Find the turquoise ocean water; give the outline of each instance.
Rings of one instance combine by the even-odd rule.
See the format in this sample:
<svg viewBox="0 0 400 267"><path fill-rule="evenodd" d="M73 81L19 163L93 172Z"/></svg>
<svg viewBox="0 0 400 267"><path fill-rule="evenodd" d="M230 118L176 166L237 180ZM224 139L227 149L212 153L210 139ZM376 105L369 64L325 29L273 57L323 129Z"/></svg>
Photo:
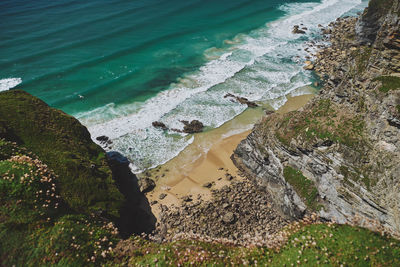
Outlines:
<svg viewBox="0 0 400 267"><path fill-rule="evenodd" d="M319 36L318 24L326 25L337 17L359 11L366 5L366 1L358 0L161 0L93 0L89 1L65 0L2 0L0 4L0 91L12 88L21 88L44 100L50 105L75 116L88 127L94 138L104 134L112 138L114 148L132 160L132 168L137 171L165 162L177 154L192 141L192 137L151 128L151 122L158 120L173 128L182 128L181 120L199 119L209 128L215 128L244 111L245 107L222 97L227 93L233 93L257 101L269 101L272 107L277 108L284 103L286 94L313 81L312 74L303 70L305 42ZM307 35L292 35L291 30L294 24L302 25L308 28Z"/></svg>

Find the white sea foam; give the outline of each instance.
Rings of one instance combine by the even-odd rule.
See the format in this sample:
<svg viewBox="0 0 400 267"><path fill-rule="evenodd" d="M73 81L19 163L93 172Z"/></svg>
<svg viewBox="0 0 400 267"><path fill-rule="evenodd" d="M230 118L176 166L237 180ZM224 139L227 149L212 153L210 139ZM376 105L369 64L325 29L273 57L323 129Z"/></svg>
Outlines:
<svg viewBox="0 0 400 267"><path fill-rule="evenodd" d="M209 62L195 72L183 76L167 90L143 103L133 103L121 106L110 105L85 113L75 115L88 126L92 136L107 135L113 140L113 148L125 155L133 162L132 169L138 172L165 162L174 157L194 140L188 136L164 132L151 126L152 121L161 121L171 128L182 128L183 124L179 120L189 120L197 119L203 122L206 126L214 128L233 118L245 110L246 106L235 103L224 97L227 92L246 97L253 101L267 101L275 110L287 101L285 95L303 86L310 84L312 79L311 74L301 67L307 53L303 50L305 41L319 34L318 24L326 25L331 21L360 5L362 0L323 0L319 3L293 3L282 5L281 8L287 15L278 21L273 22L246 35L241 34L225 42L230 45L227 49L211 48L206 51L204 56ZM297 24L309 28L306 35L291 34L291 28Z"/></svg>
<svg viewBox="0 0 400 267"><path fill-rule="evenodd" d="M0 92L8 90L16 86L22 82L22 79L20 78L7 78L5 79L1 79L0 82Z"/></svg>

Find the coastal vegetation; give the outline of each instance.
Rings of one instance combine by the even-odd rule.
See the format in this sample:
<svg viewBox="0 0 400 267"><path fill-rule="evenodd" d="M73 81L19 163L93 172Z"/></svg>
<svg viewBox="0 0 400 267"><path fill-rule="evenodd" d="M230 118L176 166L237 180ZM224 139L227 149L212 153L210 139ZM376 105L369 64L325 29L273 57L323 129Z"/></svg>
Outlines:
<svg viewBox="0 0 400 267"><path fill-rule="evenodd" d="M89 262L99 264L109 258L111 250L119 239L118 232L113 223L96 214L78 213L69 206L67 201L62 197L60 187L63 182L58 175L45 164L32 152L16 143L0 139L0 261L6 266L16 265L21 266L46 266L85 265Z"/></svg>
<svg viewBox="0 0 400 267"><path fill-rule="evenodd" d="M320 53L332 59L319 59L313 64L320 77L326 77L321 93L302 109L284 114L268 114L238 146L231 158L240 170L237 177L220 168L222 178L225 171L226 184L218 188L210 182L202 186L211 192L209 200L194 199L191 195L184 196L176 206L158 205L160 216L156 229L149 234L139 235L132 227L147 229L145 220L135 220L147 214L134 209L149 202L141 202L139 198L159 185L152 181L141 193L129 168L129 161L117 152L106 153L102 148L93 142L87 129L75 118L49 106L39 99L21 90L0 91L0 266L13 266L270 266L400 266L399 167L399 98L400 78L381 74L398 70L369 71L371 66L397 67L391 50L386 54L383 45L378 49L362 46L352 50L358 38L341 38L343 32L355 33L356 18L337 20L328 31L333 45ZM378 23L391 7L399 9L398 0L372 0L363 18ZM200 132L204 125L198 121L182 121L188 132ZM381 32L374 37L381 38L386 33L398 30L384 24ZM165 130L163 124L155 122L155 126ZM232 96L239 102L248 99Z"/></svg>
<svg viewBox="0 0 400 267"><path fill-rule="evenodd" d="M103 150L93 143L87 130L74 118L58 110L51 108L42 101L21 90L15 90L0 93L0 236L0 258L2 263L7 265L32 266L57 264L62 265L84 265L89 261L99 263L108 257L111 249L117 242L118 232L113 223L119 216L119 211L123 197L115 185Z"/></svg>
<svg viewBox="0 0 400 267"><path fill-rule="evenodd" d="M59 110L53 109L39 99L21 90L13 90L0 93L0 137L13 141L26 148L36 155L58 175L60 195L73 211L86 213L107 211L108 216L118 216L118 210L122 202L123 198L114 183L111 172L106 161L105 152L91 140L88 130L75 119Z"/></svg>
<svg viewBox="0 0 400 267"><path fill-rule="evenodd" d="M379 81L383 84L379 87L379 91L386 93L390 91L391 90L399 90L400 88L400 77L392 76L381 76L376 78L372 81Z"/></svg>
<svg viewBox="0 0 400 267"><path fill-rule="evenodd" d="M318 191L315 186L313 181L305 177L300 171L293 168L289 166L286 166L283 171L284 176L286 181L291 185L301 198L304 199L307 206L311 211L316 211L322 207L318 204Z"/></svg>
<svg viewBox="0 0 400 267"><path fill-rule="evenodd" d="M115 254L120 265L143 266L149 265L168 266L247 266L331 266L395 266L400 264L400 242L362 228L345 225L325 224L295 224L285 230L291 233L282 246L274 247L241 247L215 242L205 242L197 240L179 240L162 244L158 244L138 237L133 237L125 243L128 256Z"/></svg>
<svg viewBox="0 0 400 267"><path fill-rule="evenodd" d="M91 208L75 210L69 200L63 197L61 186L67 179L61 179L60 173L54 170L22 142L26 136L19 133L18 128L3 122L0 143L0 219L0 258L3 264L22 266L119 266L127 264L142 266L147 265L210 265L215 266L252 264L263 265L267 264L271 266L321 264L334 265L347 264L354 265L370 264L388 266L399 264L400 242L387 236L352 226L316 223L294 223L283 229L284 235L275 235L276 242L271 246L253 246L247 247L221 242L199 240L191 238L165 242L160 244L139 236L133 236L125 241L121 238L113 222L103 216L109 212L83 212ZM309 206L315 208L316 191L312 183L298 171L290 167L286 167L284 173L288 180L306 199ZM57 115L66 116L62 113L44 106L43 102L38 102L41 109L46 107L50 117ZM25 93L19 91L25 100L40 101ZM29 110L29 104L23 109L23 104L19 104L20 110L30 111L35 115L36 110ZM62 129L58 128L55 134L49 138L55 140ZM67 140L74 140L77 136L70 132ZM0 93L0 99L9 97L9 93ZM33 148L37 148L32 137L29 145ZM119 198L108 200L112 202L119 202ZM19 142L6 140L11 137ZM47 155L42 147L41 154ZM105 205L112 209L113 205ZM79 169L77 165L72 170ZM46 134L51 135L51 130Z"/></svg>
<svg viewBox="0 0 400 267"><path fill-rule="evenodd" d="M328 99L323 99L314 103L306 110L302 112L292 112L284 115L283 118L279 118L278 129L275 133L277 138L285 145L290 146L292 140L300 140L306 144L314 145L320 142L334 142L358 149L364 146L366 142L363 137L364 121L360 116L352 116L341 111L339 107ZM265 126L268 131L268 122Z"/></svg>

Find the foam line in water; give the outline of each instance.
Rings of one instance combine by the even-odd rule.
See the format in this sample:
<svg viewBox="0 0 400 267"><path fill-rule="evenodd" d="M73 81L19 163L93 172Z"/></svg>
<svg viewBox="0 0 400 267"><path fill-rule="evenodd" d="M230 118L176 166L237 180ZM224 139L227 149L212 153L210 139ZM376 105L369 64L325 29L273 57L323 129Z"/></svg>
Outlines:
<svg viewBox="0 0 400 267"><path fill-rule="evenodd" d="M0 91L5 91L10 89L16 86L22 82L22 79L20 78L8 78L4 79L1 79L0 82Z"/></svg>
<svg viewBox="0 0 400 267"><path fill-rule="evenodd" d="M325 25L360 4L362 0L324 0L319 3L293 3L282 5L281 9L286 12L286 16L261 28L254 30L248 34L240 34L231 40L226 41L227 48L210 48L204 52L204 57L210 61L195 72L187 74L171 85L169 89L142 103L133 103L121 106L109 105L93 111L75 114L89 129L93 137L105 134L113 140L113 149L121 152L133 162L132 169L137 172L163 163L174 157L191 142L188 136L164 132L151 126L153 121L161 121L169 127L182 129L183 125L178 120L199 120L209 127L214 128L233 118L245 110L246 106L235 103L224 97L227 92L246 97L253 101L266 101L276 110L287 101L286 95L312 82L312 75L301 66L307 54L304 50L304 42L321 32L317 24ZM306 35L291 34L292 27L297 24L309 28Z"/></svg>

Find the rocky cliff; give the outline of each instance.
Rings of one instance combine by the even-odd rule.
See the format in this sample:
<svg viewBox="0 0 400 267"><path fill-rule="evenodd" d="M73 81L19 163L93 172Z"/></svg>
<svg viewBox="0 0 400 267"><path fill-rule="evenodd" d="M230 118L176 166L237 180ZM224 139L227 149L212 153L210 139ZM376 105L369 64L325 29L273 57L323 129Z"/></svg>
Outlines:
<svg viewBox="0 0 400 267"><path fill-rule="evenodd" d="M400 234L400 62L399 1L373 0L360 18L343 18L331 23L324 33L330 33L325 37L330 40L330 45L317 52L314 64L316 72L325 83L319 95L301 110L284 115L274 114L267 116L254 128L252 132L236 149L232 158L238 167L257 183L265 185L277 208L286 216L293 219L302 217L305 213L315 212L323 219L344 223L355 223L359 225L376 228L381 228L396 234Z"/></svg>

